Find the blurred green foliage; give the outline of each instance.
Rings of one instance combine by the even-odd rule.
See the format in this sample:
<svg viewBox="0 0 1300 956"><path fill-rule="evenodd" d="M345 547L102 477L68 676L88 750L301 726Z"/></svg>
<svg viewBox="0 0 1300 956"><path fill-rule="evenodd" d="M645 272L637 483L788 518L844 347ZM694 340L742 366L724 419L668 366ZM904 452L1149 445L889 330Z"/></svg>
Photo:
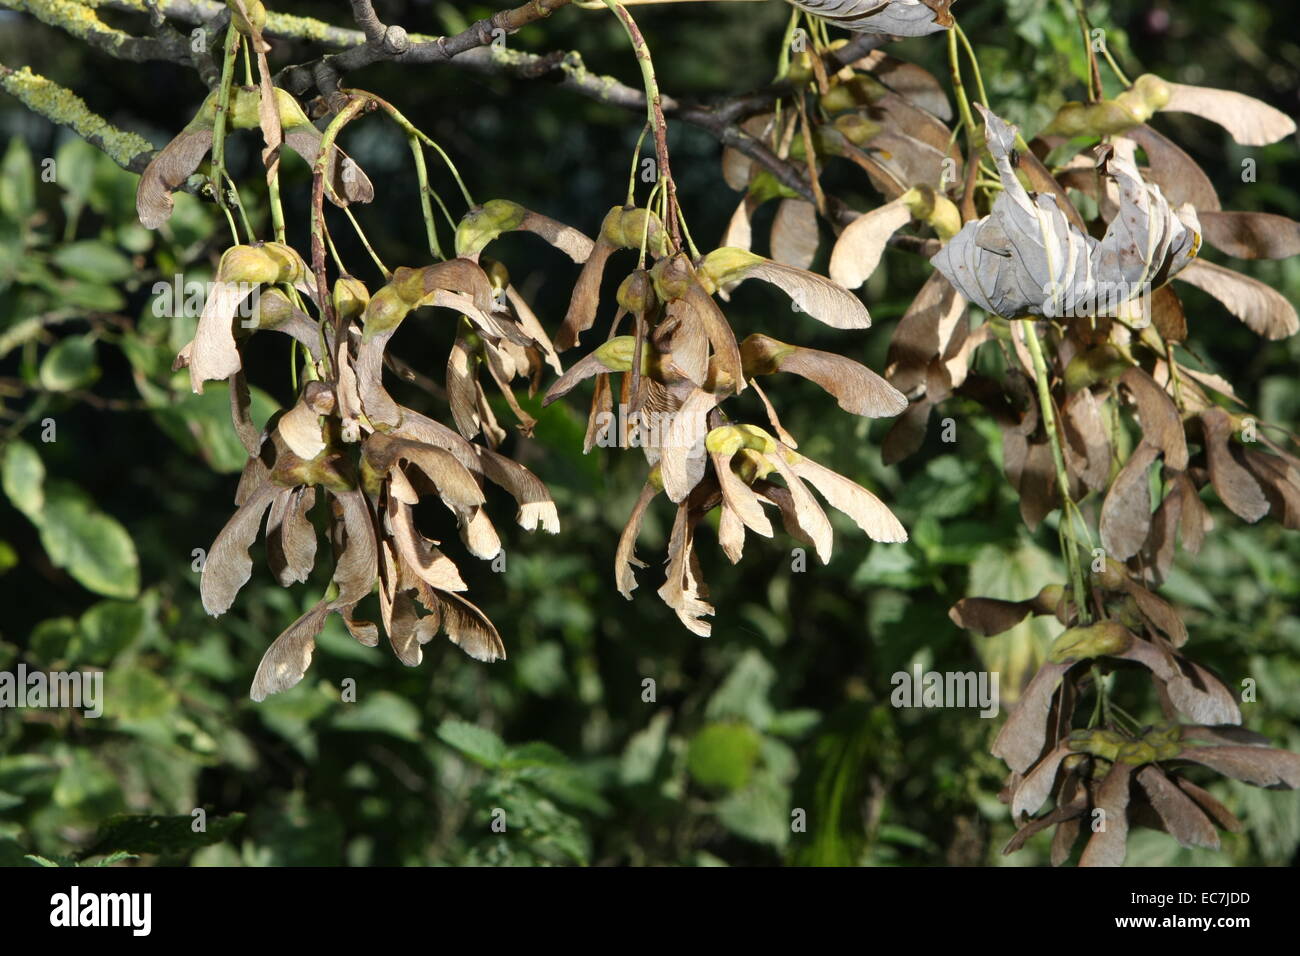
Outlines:
<svg viewBox="0 0 1300 956"><path fill-rule="evenodd" d="M1029 622L994 640L976 640L950 623L945 610L964 593L1022 599L1060 576L1052 528L1029 535L1001 475L999 434L975 409L949 403L960 437L887 470L877 450L886 426L832 413L831 398L798 380L771 390L785 423L809 456L880 491L912 533L907 545L874 545L838 522L834 562L795 573L788 539L752 540L739 568L706 551L705 572L719 613L711 639L692 637L650 593L660 583L652 566L630 605L613 589L612 552L644 473L635 453L581 455L583 409L562 404L540 411L536 438L514 450L554 491L564 527L557 538L504 533L507 569L464 568L473 598L497 621L511 657L488 667L442 644L415 670L351 640L332 617L306 679L293 690L253 705L246 690L264 647L325 588L322 568L305 587L279 589L256 548L254 577L228 615L213 621L200 607L195 559L227 519L242 457L221 388L196 397L170 363L194 322L153 313L153 283L209 278L223 232L211 210L185 194L159 235L134 222L134 176L4 99L0 180L0 592L0 668L104 669L106 708L98 720L67 710L0 710L0 864L153 861L232 865L433 864L994 864L1013 828L998 795L1005 768L986 751L998 723L967 712L892 709L890 676L898 670L1001 670L1005 699L1040 660L1053 629ZM380 65L353 79L387 96L452 150L478 196L512 198L589 231L620 196L640 119L541 84L479 78L445 68ZM1294 751L1300 742L1300 543L1273 523L1247 528L1219 508L1219 528L1195 563L1182 563L1164 591L1185 611L1198 657L1230 680L1259 682L1246 723ZM1159 3L1089 2L1125 70L1238 89L1299 113L1300 52L1284 5L1229 0ZM999 111L1033 130L1084 87L1077 27L1067 0L957 4ZM667 92L703 96L755 88L770 79L786 8L775 4L638 10ZM167 64L118 64L26 19L5 22L0 55L73 87L112 120L166 142L202 98L198 80ZM1296 343L1262 344L1205 296L1187 296L1193 348L1268 419L1293 427L1300 407ZM1300 846L1300 801L1217 780L1212 789L1247 825L1219 854L1184 850L1160 833L1135 834L1128 863L1287 864ZM1300 214L1300 154L1294 140L1258 151L1259 182L1244 185L1235 173L1246 152L1191 117L1161 122L1210 171L1228 207ZM388 263L421 264L422 232L402 141L374 123L346 144L381 187L377 204L360 212ZM697 241L718 236L738 197L721 187L716 143L694 129L673 130L674 167ZM635 81L635 67L612 17L573 9L510 40L534 51L579 45L591 67ZM925 263L892 249L865 292L877 322L855 357L880 370L892 327L927 273ZM527 241L500 243L543 322L556 326L576 272ZM789 314L783 299L744 287L727 310L738 331L789 332L803 346L842 340ZM259 341L249 365L258 423L291 398L288 349ZM451 32L491 10L414 2L386 4L387 17L416 31ZM447 343L428 329L404 329L395 351L438 379ZM285 160L291 240L304 240L306 167ZM1297 300L1300 262L1250 264L1247 268ZM945 78L942 44L919 39L898 49ZM830 170L839 191L866 206L878 200L848 167ZM652 508L641 551L662 551L671 513ZM257 180L248 139L231 149L236 173ZM1036 841L1008 863L1044 864L1046 849ZM275 55L298 63L314 52L288 44ZM206 811L206 834L191 827L195 808ZM340 698L345 680L355 681L356 703ZM275 6L320 15L318 3Z"/></svg>

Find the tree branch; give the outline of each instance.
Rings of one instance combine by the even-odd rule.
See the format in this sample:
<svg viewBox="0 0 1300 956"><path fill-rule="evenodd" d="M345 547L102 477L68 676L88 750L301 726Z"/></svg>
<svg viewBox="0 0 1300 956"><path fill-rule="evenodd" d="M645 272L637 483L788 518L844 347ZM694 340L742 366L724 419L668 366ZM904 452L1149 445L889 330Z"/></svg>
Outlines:
<svg viewBox="0 0 1300 956"><path fill-rule="evenodd" d="M771 172L780 183L813 202L815 193L801 167L778 158L762 141L751 136L738 125L745 119L761 112L793 91L789 82L781 82L759 91L723 99L713 104L690 104L668 96L661 96L662 112L709 132L723 145L735 148ZM576 51L541 55L489 46L468 51L451 60L451 65L482 74L511 75L531 79L557 74L561 77L556 85L596 101L632 111L643 112L646 108L645 93L614 78L589 71ZM836 71L882 45L889 38L862 35L825 58L827 69ZM828 196L828 212L835 221L845 226L858 215L839 201Z"/></svg>
<svg viewBox="0 0 1300 956"><path fill-rule="evenodd" d="M68 127L104 153L122 168L141 173L152 157L154 149L150 142L137 134L119 129L91 111L83 100L71 91L24 67L14 71L0 62L0 87L24 103L27 108L57 124Z"/></svg>
<svg viewBox="0 0 1300 956"><path fill-rule="evenodd" d="M613 77L590 72L577 51L536 54L493 44L498 29L511 33L570 4L573 0L539 0L495 14L448 38L408 33L399 26L383 24L369 0L349 0L359 29L340 28L311 18L268 11L264 37L298 40L344 51L280 71L276 81L299 96L315 85L329 102L337 95L340 74L382 61L417 64L439 62L482 75L510 76L530 80L559 77L556 85L595 101L635 112L646 111L645 93ZM184 23L204 25L225 12L225 4L211 0L55 0L37 5L33 0L0 0L0 6L33 11L45 22L62 27L111 54L129 59L177 59L174 40L135 38L102 24L92 10L104 8L162 16ZM770 172L783 185L813 202L815 193L802 167L778 158L766 144L746 133L740 124L794 91L787 80L762 89L708 103L694 103L663 95L660 102L664 114L705 130L722 144L736 149ZM835 72L891 41L892 37L861 34L822 59L827 72ZM835 197L827 197L827 211L832 221L844 226L858 215ZM113 158L127 169L141 170L150 156L121 158ZM71 7L90 23L72 24ZM71 126L93 143L100 145L93 137ZM191 62L187 46L180 61Z"/></svg>
<svg viewBox="0 0 1300 956"><path fill-rule="evenodd" d="M92 46L117 58L137 62L156 60L165 60L189 64L191 60L189 45L183 37L173 31L154 37L135 37L104 23L88 5L70 0L0 0L0 6L32 15L44 23L62 29ZM145 4L141 2L141 12L149 12Z"/></svg>
<svg viewBox="0 0 1300 956"><path fill-rule="evenodd" d="M477 22L455 36L416 40L409 49L379 57L410 63L446 62L469 50L492 44L498 33L512 34L528 24L547 17L553 12L570 4L571 0L533 0L519 7L501 12ZM339 69L353 69L356 65L367 65L375 60L368 60L355 48L332 58L337 62L346 61ZM368 0L353 1L354 12L358 6L370 7ZM373 44L367 48L373 52Z"/></svg>

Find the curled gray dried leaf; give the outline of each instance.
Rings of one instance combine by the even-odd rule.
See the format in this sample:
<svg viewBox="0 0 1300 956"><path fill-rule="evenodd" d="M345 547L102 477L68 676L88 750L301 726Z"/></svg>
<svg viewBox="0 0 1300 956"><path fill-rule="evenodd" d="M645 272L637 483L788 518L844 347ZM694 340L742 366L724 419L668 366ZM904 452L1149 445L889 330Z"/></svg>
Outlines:
<svg viewBox="0 0 1300 956"><path fill-rule="evenodd" d="M1106 169L1119 190L1119 211L1100 240L1079 230L1050 194L1030 195L1017 178L1010 159L1018 136L1016 129L982 107L988 141L1003 187L988 217L968 223L931 261L966 298L995 314L1011 319L1028 315L1059 316L1114 315L1120 307L1180 273L1192 262L1199 245L1199 229L1193 208L1174 211L1156 186L1145 183L1129 161L1113 156Z"/></svg>
<svg viewBox="0 0 1300 956"><path fill-rule="evenodd" d="M950 28L953 22L949 9L953 0L789 0L796 6L836 25L855 32L914 37L924 36Z"/></svg>

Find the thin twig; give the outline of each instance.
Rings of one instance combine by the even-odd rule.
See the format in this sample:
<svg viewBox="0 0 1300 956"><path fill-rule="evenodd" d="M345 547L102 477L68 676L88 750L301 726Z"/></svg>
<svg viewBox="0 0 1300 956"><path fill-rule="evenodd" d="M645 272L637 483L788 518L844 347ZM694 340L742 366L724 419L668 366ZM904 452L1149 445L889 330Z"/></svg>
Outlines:
<svg viewBox="0 0 1300 956"><path fill-rule="evenodd" d="M658 173L664 184L663 194L665 206L663 217L673 248L681 248L681 234L678 222L676 188L671 172L667 140L667 127L662 100L648 45L630 13L616 0L604 0L605 4L619 19L632 44L644 81L648 120L653 132Z"/></svg>

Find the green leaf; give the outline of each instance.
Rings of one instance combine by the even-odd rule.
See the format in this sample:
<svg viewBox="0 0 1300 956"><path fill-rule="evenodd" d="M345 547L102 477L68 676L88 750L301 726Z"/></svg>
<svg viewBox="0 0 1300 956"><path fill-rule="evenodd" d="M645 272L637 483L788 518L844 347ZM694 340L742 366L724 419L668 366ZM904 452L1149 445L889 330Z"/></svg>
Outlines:
<svg viewBox="0 0 1300 956"><path fill-rule="evenodd" d="M506 757L506 746L500 737L493 731L462 721L450 719L442 721L437 730L437 737L448 745L486 767L498 767Z"/></svg>
<svg viewBox="0 0 1300 956"><path fill-rule="evenodd" d="M58 283L56 288L52 291L61 304L88 311L105 312L118 312L125 306L125 297L114 287L96 282L88 282L78 279L67 279Z"/></svg>
<svg viewBox="0 0 1300 956"><path fill-rule="evenodd" d="M76 621L69 617L59 617L44 620L38 623L32 631L28 641L30 653L40 662L47 665L59 661L72 662L75 658L79 629Z"/></svg>
<svg viewBox="0 0 1300 956"><path fill-rule="evenodd" d="M201 394L190 393L187 378L182 393L177 395L170 406L156 408L153 414L160 427L181 446L202 456L210 468L225 473L239 473L249 457L231 424L229 391L225 388L211 386ZM250 387L251 417L259 429L279 408L278 403L265 392L257 387Z"/></svg>
<svg viewBox="0 0 1300 956"><path fill-rule="evenodd" d="M339 712L332 722L333 727L340 730L361 731L386 734L416 743L420 738L421 717L417 708L407 699L388 691L378 691L364 697L362 702L349 705Z"/></svg>
<svg viewBox="0 0 1300 956"><path fill-rule="evenodd" d="M551 768L560 767L567 768L571 766L571 760L561 751L549 743L537 741L509 748L501 763L504 768L513 769L547 767Z"/></svg>
<svg viewBox="0 0 1300 956"><path fill-rule="evenodd" d="M179 696L162 678L152 672L137 666L124 668L112 668L106 671L106 680L104 690L104 713L106 717L126 721L145 721L173 715L179 704Z"/></svg>
<svg viewBox="0 0 1300 956"><path fill-rule="evenodd" d="M87 589L108 597L134 598L139 592L139 564L135 546L126 531L115 519L99 510L93 501L78 487L66 482L51 482L46 488L46 505L35 522L39 528L42 544L53 563L66 570Z"/></svg>
<svg viewBox="0 0 1300 956"><path fill-rule="evenodd" d="M57 778L59 767L57 761L47 755L33 753L8 756L0 756L0 789L23 796L43 795L48 794Z"/></svg>
<svg viewBox="0 0 1300 956"><path fill-rule="evenodd" d="M296 687L280 694L274 695L257 708L257 714L267 729L281 737L308 761L317 759L318 747L317 735L311 725L318 717L337 708L337 700L321 692L320 686L304 680Z"/></svg>
<svg viewBox="0 0 1300 956"><path fill-rule="evenodd" d="M796 738L802 737L821 721L821 713L812 709L799 709L782 712L774 716L766 729L768 733L783 737Z"/></svg>
<svg viewBox="0 0 1300 956"><path fill-rule="evenodd" d="M867 558L856 570L852 579L852 584L861 586L870 585L906 589L915 589L927 583L924 565L918 558L913 548L905 545L888 545L877 543L872 545Z"/></svg>
<svg viewBox="0 0 1300 956"><path fill-rule="evenodd" d="M92 208L103 215L107 222L130 222L135 220L135 195L139 176L122 169L106 156L101 155L96 158L89 201ZM195 202L193 197L185 196Z"/></svg>
<svg viewBox="0 0 1300 956"><path fill-rule="evenodd" d="M116 226L116 238L119 245L130 252L140 254L147 252L153 246L155 235L153 231L145 228L138 223L129 222Z"/></svg>
<svg viewBox="0 0 1300 956"><path fill-rule="evenodd" d="M40 367L39 378L42 386L51 391L69 391L86 387L99 377L99 369L96 363L95 336L90 334L62 339L48 351Z"/></svg>
<svg viewBox="0 0 1300 956"><path fill-rule="evenodd" d="M3 461L0 465L0 482L6 495L18 510L35 523L44 506L44 489L45 469L40 457L33 447L21 441L14 440L4 450Z"/></svg>
<svg viewBox="0 0 1300 956"><path fill-rule="evenodd" d="M716 807L717 819L732 832L742 837L780 849L788 842L791 833L790 800L790 789L771 775L761 773L751 786L731 794Z"/></svg>
<svg viewBox="0 0 1300 956"><path fill-rule="evenodd" d="M929 462L923 473L910 480L901 490L898 505L939 520L965 515L988 496L992 487L987 470L981 468L979 462L960 458L955 455L943 455Z"/></svg>
<svg viewBox="0 0 1300 956"><path fill-rule="evenodd" d="M94 605L83 614L80 621L81 641L78 662L85 663L108 665L140 636L144 628L146 613L143 604L138 601L129 602L110 600L105 600Z"/></svg>
<svg viewBox="0 0 1300 956"><path fill-rule="evenodd" d="M775 680L776 674L771 664L758 651L750 650L743 654L711 699L706 707L706 716L713 720L736 718L747 721L754 726L763 730L772 717L773 709L767 699L768 693Z"/></svg>
<svg viewBox="0 0 1300 956"><path fill-rule="evenodd" d="M182 192L178 192L173 195L175 206L168 225L177 246L185 248L209 241L216 224L215 213L211 211L212 207L191 195ZM135 177L127 174L130 208L134 210Z"/></svg>
<svg viewBox="0 0 1300 956"><path fill-rule="evenodd" d="M29 250L18 263L14 275L17 282L24 284L35 285L52 292L58 291L58 281L54 273L49 270L43 253L35 254L35 250Z"/></svg>
<svg viewBox="0 0 1300 956"><path fill-rule="evenodd" d="M0 358L29 341L35 340L44 332L44 326L40 319L32 317L22 319L14 323L0 333ZM1 282L4 276L0 276Z"/></svg>
<svg viewBox="0 0 1300 956"><path fill-rule="evenodd" d="M71 276L93 282L114 284L129 278L135 271L130 261L125 255L108 243L97 240L83 240L62 245L53 252L51 259L58 267Z"/></svg>
<svg viewBox="0 0 1300 956"><path fill-rule="evenodd" d="M620 781L625 787L649 783L653 780L664 753L670 719L668 711L659 711L651 719L647 727L632 736L622 754L619 771Z"/></svg>
<svg viewBox="0 0 1300 956"><path fill-rule="evenodd" d="M56 166L56 181L62 189L83 201L89 198L92 189L96 160L98 153L90 144L76 136L67 139L60 145L55 154Z"/></svg>
<svg viewBox="0 0 1300 956"><path fill-rule="evenodd" d="M0 291L5 290L12 282L17 273L21 270L26 253L22 231L16 224L0 217ZM13 319L7 319L2 325L9 325Z"/></svg>
<svg viewBox="0 0 1300 956"><path fill-rule="evenodd" d="M554 695L567 686L569 678L565 670L562 647L556 642L545 642L529 648L520 656L517 670L520 680L527 689L540 696L547 697Z"/></svg>
<svg viewBox="0 0 1300 956"><path fill-rule="evenodd" d="M11 140L0 167L0 214L17 222L24 222L35 212L35 170L31 155L25 142L21 137L15 136Z"/></svg>
<svg viewBox="0 0 1300 956"><path fill-rule="evenodd" d="M120 787L116 776L107 763L88 749L69 750L70 758L64 765L52 792L52 799L56 806L68 809L79 808L90 814L116 811L120 809Z"/></svg>
<svg viewBox="0 0 1300 956"><path fill-rule="evenodd" d="M600 795L598 782L594 774L587 774L573 768L560 769L549 767L527 771L521 775L533 786L561 803L602 816L608 814L611 808L608 802Z"/></svg>
<svg viewBox="0 0 1300 956"><path fill-rule="evenodd" d="M705 727L691 740L687 756L687 766L692 777L704 786L733 791L745 787L751 779L762 745L761 735L749 725L738 723L716 723Z"/></svg>
<svg viewBox="0 0 1300 956"><path fill-rule="evenodd" d="M0 867L22 867L36 865L27 860L27 856L24 852L24 848L14 840L8 837L0 837Z"/></svg>

